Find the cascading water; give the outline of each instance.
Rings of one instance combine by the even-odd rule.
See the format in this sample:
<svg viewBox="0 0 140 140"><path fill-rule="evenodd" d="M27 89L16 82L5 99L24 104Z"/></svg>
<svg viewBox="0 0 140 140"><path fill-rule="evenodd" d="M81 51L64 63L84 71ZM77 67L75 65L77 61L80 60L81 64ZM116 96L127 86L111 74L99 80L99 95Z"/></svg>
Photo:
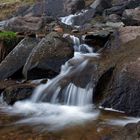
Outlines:
<svg viewBox="0 0 140 140"><path fill-rule="evenodd" d="M67 62L62 66L61 71L59 75L53 79L48 81L47 84L43 84L38 87L37 87L32 96L29 100L16 102L12 107L8 108L8 110L7 111L15 114L19 114L27 115L28 117L16 123L28 123L33 125L40 124L46 124L47 126L47 130L55 130L60 129L67 126L83 122L91 119L95 119L99 114L99 111L93 109L92 99L93 89L92 77L88 78L88 83L83 87L81 87L77 85L71 81L72 77L76 77L79 74L83 72L83 71L86 67L88 63L89 56L96 57L98 57L98 54L94 53L93 52L92 48L85 44L80 44L80 39L74 36L70 36L73 41L74 45L74 51L75 49L74 57Z"/></svg>
<svg viewBox="0 0 140 140"><path fill-rule="evenodd" d="M15 124L29 124L34 126L40 131L56 131L66 127L69 127L76 124L80 124L85 122L91 120L97 119L100 113L99 110L95 109L94 105L92 103L93 86L94 87L93 83L94 77L90 75L88 78L86 77L89 72L87 69L89 62L89 58L98 57L98 54L94 53L93 52L92 48L85 44L80 44L80 39L74 36L70 36L74 43L74 51L75 49L74 57L67 62L62 66L60 74L55 78L48 81L47 84L43 84L37 87L34 92L31 98L25 101L20 101L16 102L13 106L3 106L0 108L4 111L9 113L13 115L19 114L25 117ZM140 119L132 118L122 118L124 119L104 120L104 122L113 125L124 125L130 122L136 122ZM83 82L80 74L84 73L84 79L88 79L84 86L77 83L72 79L76 77L79 79L81 84ZM3 99L1 96L0 100L3 104ZM64 35L64 37L66 36L68 35Z"/></svg>
<svg viewBox="0 0 140 140"><path fill-rule="evenodd" d="M90 83L91 78L90 80L89 78L89 83L83 88L75 86L71 81L67 81L66 83L63 83L63 80L65 80L72 75L76 75L76 73L80 73L86 66L88 62L88 59L85 59L82 54L86 52L87 53L91 53L92 55L92 56L96 57L99 55L95 53L94 54L92 48L85 44L81 44L80 46L80 39L74 36L70 36L73 41L74 44L75 56L64 65L62 67L60 74L55 78L49 81L46 85L42 85L37 88L31 99L32 102L48 101L54 104L63 102L62 103L64 104L71 105L85 106L84 105L92 104L92 94L93 92L92 87L92 83ZM71 61L78 61L78 63L76 66L76 67L70 64ZM64 89L60 87L64 84L66 85Z"/></svg>
<svg viewBox="0 0 140 140"><path fill-rule="evenodd" d="M60 18L62 23L67 24L65 25L70 25L71 26L75 24L74 22L74 18L78 17L78 16L82 15L88 11L89 10L82 10L81 12L74 14L68 15L70 16L62 17ZM78 27L80 26L75 26Z"/></svg>

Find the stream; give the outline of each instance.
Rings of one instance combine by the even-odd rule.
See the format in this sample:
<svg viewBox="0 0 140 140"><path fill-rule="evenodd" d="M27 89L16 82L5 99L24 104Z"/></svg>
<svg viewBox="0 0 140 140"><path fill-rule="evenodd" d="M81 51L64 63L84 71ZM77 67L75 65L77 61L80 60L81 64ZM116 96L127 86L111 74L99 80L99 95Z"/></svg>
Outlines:
<svg viewBox="0 0 140 140"><path fill-rule="evenodd" d="M93 76L87 77L84 71L86 71L86 68L90 62L89 60L100 57L100 54L94 52L94 49L89 46L85 44L81 44L79 38L71 35L64 35L64 37L69 36L73 40L74 56L62 66L60 74L54 78L50 80L45 84L39 85L35 90L31 98L23 101L18 101L12 106L5 105L3 101L0 107L0 140L109 140L115 131L117 131L123 126L131 122L138 122L139 119L126 116L123 112L116 111L109 109L103 109L93 104L93 92L94 78ZM82 84L80 74L84 75L86 79L85 83L79 86L76 81L77 77ZM69 16L66 18L62 18L62 21L69 25L73 24ZM75 15L70 17L75 17Z"/></svg>
<svg viewBox="0 0 140 140"><path fill-rule="evenodd" d="M5 105L4 102L0 101L3 103L0 108L0 140L30 140L34 139L39 140L53 140L57 139L78 140L88 139L89 140L101 140L109 137L115 131L120 129L121 127L130 122L137 122L138 119L125 116L124 113L111 110L106 111L97 107L92 103L93 91L93 85L94 77L88 77L88 83L84 84L85 87L79 87L71 81L66 79L70 77L75 77L79 74L83 72L89 62L90 59L100 57L100 54L93 52L93 48L85 44L81 44L79 38L72 36L70 36L73 41L75 50L74 57L67 62L62 66L60 74L53 79L49 80L46 84L41 85L36 88L31 98L24 101L18 101L12 106Z"/></svg>

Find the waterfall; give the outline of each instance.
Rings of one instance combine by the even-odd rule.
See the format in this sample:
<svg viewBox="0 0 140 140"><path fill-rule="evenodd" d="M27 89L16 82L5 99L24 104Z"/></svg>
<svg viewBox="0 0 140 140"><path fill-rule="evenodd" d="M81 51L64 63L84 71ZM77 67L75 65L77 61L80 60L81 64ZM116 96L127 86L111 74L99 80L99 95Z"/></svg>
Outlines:
<svg viewBox="0 0 140 140"><path fill-rule="evenodd" d="M69 79L69 78L71 75L75 75L78 73L82 72L82 71L86 66L88 62L88 59L85 59L84 56L91 53L92 55L92 56L96 57L99 55L95 53L93 53L93 49L89 46L85 44L80 44L80 42L79 38L74 36L70 36L70 37L73 41L75 54L73 58L67 62L62 66L60 74L56 77L48 82L48 83L44 85L40 85L35 91L31 99L32 102L39 102L46 101L51 103L54 104L63 103L61 104L72 105L83 106L85 105L92 104L92 96L93 90L92 79L89 79L89 83L85 86L85 88L78 87L72 83L71 82L67 82L65 88L62 88L63 84L63 81ZM78 61L78 63L76 66L71 65L71 61L75 61L74 62Z"/></svg>
<svg viewBox="0 0 140 140"><path fill-rule="evenodd" d="M19 101L17 102L12 106L6 108L5 111L12 114L23 114L24 118L15 123L18 124L28 124L35 125L39 130L43 131L47 130L48 131L56 131L72 125L79 124L83 123L87 121L96 119L99 115L99 110L95 109L95 108L92 102L93 86L93 78L92 76L88 77L88 81L84 86L80 86L78 83L74 83L75 78L78 78L80 83L82 82L80 78L80 74L84 73L89 62L89 58L92 57L98 57L98 54L94 53L93 54L93 49L89 46L85 44L81 44L79 38L78 38L74 36L70 36L70 37L73 41L74 47L75 54L74 52L74 57L72 58L68 61L61 67L61 71L59 75L52 79L48 80L48 82L37 87L32 95L33 96L29 99L24 101ZM66 35L63 36L66 37ZM46 127L43 126L46 125Z"/></svg>
<svg viewBox="0 0 140 140"><path fill-rule="evenodd" d="M60 18L61 22L67 25L70 25L71 26L75 24L74 22L74 18L76 18L82 15L88 11L89 10L82 10L81 12L74 14L72 14L68 16L62 17ZM77 25L76 27L78 27Z"/></svg>

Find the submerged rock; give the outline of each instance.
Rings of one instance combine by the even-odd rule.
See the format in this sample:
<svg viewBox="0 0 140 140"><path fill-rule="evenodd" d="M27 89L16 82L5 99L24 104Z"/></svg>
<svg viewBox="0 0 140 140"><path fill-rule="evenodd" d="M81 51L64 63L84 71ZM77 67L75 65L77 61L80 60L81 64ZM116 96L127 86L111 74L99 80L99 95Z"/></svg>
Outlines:
<svg viewBox="0 0 140 140"><path fill-rule="evenodd" d="M13 49L1 63L0 66L0 79L4 79L9 77L13 75L16 72L23 67L25 63L27 58L34 47L38 44L38 40L33 38L26 38L24 39Z"/></svg>
<svg viewBox="0 0 140 140"><path fill-rule="evenodd" d="M65 39L59 34L55 32L49 33L46 37L41 40L37 47L34 48L29 56L23 69L23 73L27 79L45 78L49 78L52 77L60 72L61 65L62 65L73 56L73 48L71 43L66 39Z"/></svg>

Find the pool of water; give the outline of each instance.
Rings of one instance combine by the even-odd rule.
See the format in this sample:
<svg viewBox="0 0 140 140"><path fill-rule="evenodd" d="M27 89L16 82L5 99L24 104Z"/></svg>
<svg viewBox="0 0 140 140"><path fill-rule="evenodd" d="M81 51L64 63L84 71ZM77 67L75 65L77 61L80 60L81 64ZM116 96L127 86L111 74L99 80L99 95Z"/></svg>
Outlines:
<svg viewBox="0 0 140 140"><path fill-rule="evenodd" d="M30 123L16 123L21 121L22 120L26 120L27 116L20 114L12 114L8 112L8 113L2 110L1 108L0 113L0 140L99 140L110 139L114 132L118 131L121 127L129 122L134 122L138 121L137 119L133 118L129 118L125 116L125 114L117 112L100 110L100 112L99 116L93 119L83 122L80 123L76 123L77 119L74 126L69 123L62 127L57 127L57 130L50 130L50 126L48 126L53 124L49 123L43 123L43 119L41 123ZM61 118L60 122L55 122L55 118L54 117L54 122L59 124L64 123L62 119ZM73 115L81 117L79 116L81 115L76 114ZM56 114L56 116L55 115L57 121L58 119ZM69 119L71 118L66 118ZM45 119L44 122L46 121Z"/></svg>

